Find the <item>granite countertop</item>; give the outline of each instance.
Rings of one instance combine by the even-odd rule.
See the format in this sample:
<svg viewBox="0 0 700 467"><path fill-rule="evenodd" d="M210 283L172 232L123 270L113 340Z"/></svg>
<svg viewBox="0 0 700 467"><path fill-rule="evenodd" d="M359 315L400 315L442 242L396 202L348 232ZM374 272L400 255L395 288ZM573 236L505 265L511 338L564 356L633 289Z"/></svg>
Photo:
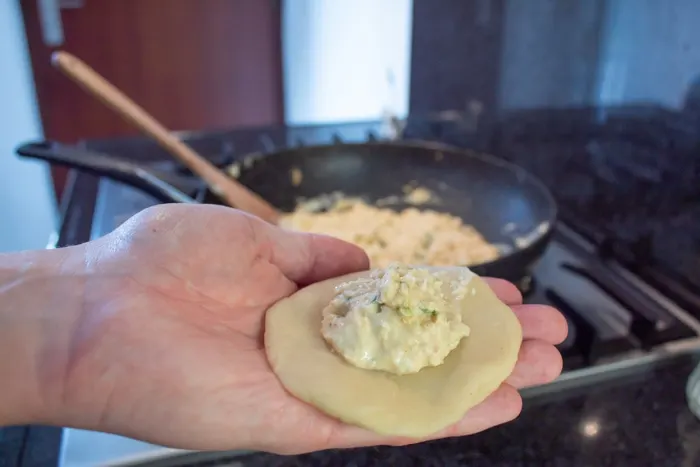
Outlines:
<svg viewBox="0 0 700 467"><path fill-rule="evenodd" d="M614 466L693 467L700 466L700 421L689 411L685 397L686 382L697 361L697 357L683 356L655 367L609 381L575 389L526 397L523 414L515 421L473 436L443 440L396 448L382 447L327 451L298 456L282 456L260 453L220 461L192 462L198 466L274 467L289 466L384 466L391 465L412 466L538 466L597 467ZM22 428L0 429L0 467L51 467L57 464L60 430L32 428L22 437Z"/></svg>

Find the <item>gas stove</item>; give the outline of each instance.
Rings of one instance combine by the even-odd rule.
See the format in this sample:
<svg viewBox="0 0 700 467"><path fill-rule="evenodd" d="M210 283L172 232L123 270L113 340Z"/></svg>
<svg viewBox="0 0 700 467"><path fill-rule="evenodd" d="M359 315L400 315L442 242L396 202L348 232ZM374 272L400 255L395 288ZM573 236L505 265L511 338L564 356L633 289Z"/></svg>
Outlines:
<svg viewBox="0 0 700 467"><path fill-rule="evenodd" d="M673 169L647 155L662 139L666 152L692 146L700 137L692 139L687 128L672 127L683 137L668 144L670 130L663 131L652 141L647 131L634 132L635 118L641 111L585 109L577 111L517 114L492 125L476 122L454 113L390 122L370 122L290 128L285 127L177 134L205 156L222 167L251 152L268 151L287 146L404 138L431 140L493 153L527 167L549 185L560 205L561 218L549 247L530 275L517 282L527 303L549 304L561 310L569 321L570 335L559 347L564 357L564 374L554 383L523 391L526 398L582 387L664 361L682 353L700 352L700 297L691 291L695 277L682 276L693 264L687 263L664 268L669 256L678 252L679 233L674 233L674 244L666 245L658 238L662 225L643 225L637 211L645 211L647 222L658 222L688 215L675 209L669 191L694 190L687 171L680 171L676 186L659 192L654 210L645 205L632 212L629 197L651 199L650 186L667 183ZM66 246L97 238L109 232L133 214L158 202L149 196L115 182L74 172L62 207L63 223L53 246ZM100 464L145 463L153 459L169 459L164 465L179 465L205 455L172 450L113 436L76 430L64 430L62 464L66 467ZM160 170L187 173L156 145L141 138L85 142L89 148L150 164ZM631 161L607 160L610 147L628 155ZM629 211L625 218L605 203L615 202ZM645 158L657 167L643 167L640 158ZM696 216L694 228L700 230L700 220ZM684 239L684 247L698 238ZM656 251L642 251L644 243ZM662 259L655 262L654 255L661 252ZM614 200L615 193L629 190ZM649 122L649 115L639 121Z"/></svg>

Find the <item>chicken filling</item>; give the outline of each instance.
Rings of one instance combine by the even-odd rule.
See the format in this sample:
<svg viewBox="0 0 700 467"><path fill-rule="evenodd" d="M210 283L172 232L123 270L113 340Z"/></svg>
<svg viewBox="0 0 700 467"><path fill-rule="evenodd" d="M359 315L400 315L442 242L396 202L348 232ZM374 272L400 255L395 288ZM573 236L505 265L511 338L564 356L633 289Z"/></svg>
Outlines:
<svg viewBox="0 0 700 467"><path fill-rule="evenodd" d="M469 335L469 327L463 323L461 313L454 303L465 294L472 274L467 268L460 268L463 273L456 278L438 273L432 268L391 265L386 269L374 271L370 277L359 279L342 284L336 288L337 294L323 312L321 331L326 342L349 363L359 368L385 371L394 374L406 374L415 373L426 367L440 365L463 338Z"/></svg>

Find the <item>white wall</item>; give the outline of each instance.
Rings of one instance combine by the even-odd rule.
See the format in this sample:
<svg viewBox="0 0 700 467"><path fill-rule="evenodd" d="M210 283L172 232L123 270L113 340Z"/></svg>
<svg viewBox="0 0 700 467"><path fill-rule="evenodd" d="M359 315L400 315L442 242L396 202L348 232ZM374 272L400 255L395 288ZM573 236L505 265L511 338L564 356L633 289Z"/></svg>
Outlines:
<svg viewBox="0 0 700 467"><path fill-rule="evenodd" d="M387 110L402 118L408 113L412 14L412 0L285 0L283 4L282 30L285 103L285 117L288 124L316 123L377 119ZM393 86L388 84L388 75L393 75Z"/></svg>
<svg viewBox="0 0 700 467"><path fill-rule="evenodd" d="M55 225L55 211L50 188L48 170L43 164L37 162L19 161L13 151L19 142L42 137L42 132L36 104L27 48L25 40L19 1L0 0L0 252L27 249L44 248Z"/></svg>

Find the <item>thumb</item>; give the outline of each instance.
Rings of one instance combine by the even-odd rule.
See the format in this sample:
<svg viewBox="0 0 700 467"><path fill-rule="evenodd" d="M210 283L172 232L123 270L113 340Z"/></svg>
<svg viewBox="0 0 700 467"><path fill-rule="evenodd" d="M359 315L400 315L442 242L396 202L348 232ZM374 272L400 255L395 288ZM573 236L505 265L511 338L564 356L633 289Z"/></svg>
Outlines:
<svg viewBox="0 0 700 467"><path fill-rule="evenodd" d="M365 252L360 248L352 244L339 239L324 235L298 232L286 230L275 226L271 234L272 252L271 261L291 280L301 286L350 273L361 271L369 268L369 260Z"/></svg>

